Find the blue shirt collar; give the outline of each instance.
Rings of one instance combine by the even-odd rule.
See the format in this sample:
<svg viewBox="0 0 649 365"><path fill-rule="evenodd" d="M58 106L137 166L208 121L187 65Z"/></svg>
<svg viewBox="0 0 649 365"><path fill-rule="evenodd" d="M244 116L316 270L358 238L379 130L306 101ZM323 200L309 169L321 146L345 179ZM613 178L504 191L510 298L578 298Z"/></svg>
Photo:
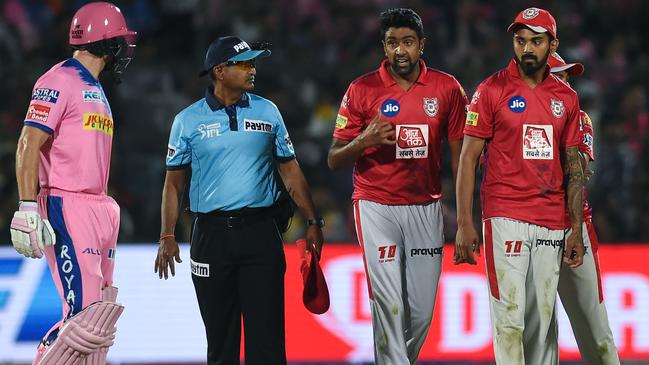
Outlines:
<svg viewBox="0 0 649 365"><path fill-rule="evenodd" d="M206 101L212 111L217 111L226 107L219 101L219 100L215 98L214 93L214 87L215 86L211 85L207 87L205 94ZM248 94L244 92L241 97L234 105L241 107L249 107L249 98Z"/></svg>
<svg viewBox="0 0 649 365"><path fill-rule="evenodd" d="M78 71L80 76L84 82L89 85L99 85L99 82L81 62L74 58L69 58L63 63L62 67L70 67L74 68Z"/></svg>

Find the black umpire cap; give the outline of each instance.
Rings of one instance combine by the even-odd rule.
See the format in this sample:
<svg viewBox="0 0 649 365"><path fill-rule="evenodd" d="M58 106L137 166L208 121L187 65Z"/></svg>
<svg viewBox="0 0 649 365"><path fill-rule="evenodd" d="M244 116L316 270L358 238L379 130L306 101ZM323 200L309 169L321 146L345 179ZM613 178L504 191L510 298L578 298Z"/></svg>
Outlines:
<svg viewBox="0 0 649 365"><path fill-rule="evenodd" d="M253 49L244 41L238 37L230 36L225 36L217 39L211 43L206 54L204 65L204 69L200 72L199 76L203 76L209 73L212 68L222 63L232 61L245 61L261 57L266 57L270 56L271 52L269 49Z"/></svg>

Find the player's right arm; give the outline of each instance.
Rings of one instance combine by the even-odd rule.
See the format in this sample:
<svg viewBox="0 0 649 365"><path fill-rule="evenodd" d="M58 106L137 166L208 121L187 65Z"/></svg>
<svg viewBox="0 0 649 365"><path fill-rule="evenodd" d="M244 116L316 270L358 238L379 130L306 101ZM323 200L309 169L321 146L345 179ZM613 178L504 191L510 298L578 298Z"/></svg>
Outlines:
<svg viewBox="0 0 649 365"><path fill-rule="evenodd" d="M328 154L328 166L333 170L353 165L362 154L365 149L379 145L392 145L396 144L394 127L389 122L380 119L380 111L365 129L357 137L350 141L334 138Z"/></svg>
<svg viewBox="0 0 649 365"><path fill-rule="evenodd" d="M454 264L468 263L475 266L476 262L473 253L480 255L479 241L478 234L473 223L473 198L477 165L483 152L487 140L493 137L494 129L494 111L489 82L486 81L479 85L471 100L464 127L464 138L460 155L457 175L456 190L457 219L458 229L456 236L454 259Z"/></svg>
<svg viewBox="0 0 649 365"><path fill-rule="evenodd" d="M456 189L457 211L457 219L458 229L456 234L454 258L454 264L468 263L472 265L477 264L473 255L474 250L479 256L479 240L478 235L473 223L473 194L475 186L476 170L477 164L485 145L485 140L481 138L465 135L459 160Z"/></svg>
<svg viewBox="0 0 649 365"><path fill-rule="evenodd" d="M154 272L158 273L160 278L168 279L170 270L172 276L175 276L175 262L181 263L179 247L174 233L180 209L179 202L179 197L183 190L183 186L185 179L185 169L168 170L166 174L162 195L161 212L161 227L159 247L158 253L156 258Z"/></svg>
<svg viewBox="0 0 649 365"><path fill-rule="evenodd" d="M179 200L184 188L185 176L185 169L191 166L191 160L192 152L189 137L185 135L185 127L181 113L174 120L170 133L166 162L167 170L162 194L161 211L161 226L158 252L155 261L154 272L158 274L160 279L168 279L170 270L172 276L175 276L175 263L181 263L179 247L175 235L175 228L180 211Z"/></svg>

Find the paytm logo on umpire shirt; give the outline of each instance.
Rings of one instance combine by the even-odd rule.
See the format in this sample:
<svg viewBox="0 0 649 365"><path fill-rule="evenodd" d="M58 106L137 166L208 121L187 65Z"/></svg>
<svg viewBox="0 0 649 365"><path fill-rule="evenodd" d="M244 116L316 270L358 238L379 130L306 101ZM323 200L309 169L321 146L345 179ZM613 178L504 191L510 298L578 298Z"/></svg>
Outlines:
<svg viewBox="0 0 649 365"><path fill-rule="evenodd" d="M201 277L208 277L210 276L209 271L209 264L202 263L196 262L191 259L190 258L191 269L192 275L193 275Z"/></svg>
<svg viewBox="0 0 649 365"><path fill-rule="evenodd" d="M272 133L272 124L268 122L259 120L256 120L244 119L244 130L247 131L253 132Z"/></svg>

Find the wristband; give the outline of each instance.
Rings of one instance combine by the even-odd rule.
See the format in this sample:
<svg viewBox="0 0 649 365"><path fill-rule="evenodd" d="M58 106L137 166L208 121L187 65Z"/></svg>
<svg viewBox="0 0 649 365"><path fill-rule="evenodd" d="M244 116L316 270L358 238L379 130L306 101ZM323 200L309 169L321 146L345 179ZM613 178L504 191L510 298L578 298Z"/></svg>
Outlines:
<svg viewBox="0 0 649 365"><path fill-rule="evenodd" d="M164 234L166 235L161 235L159 239L159 242L163 240L164 239L168 238L175 237L175 234Z"/></svg>

